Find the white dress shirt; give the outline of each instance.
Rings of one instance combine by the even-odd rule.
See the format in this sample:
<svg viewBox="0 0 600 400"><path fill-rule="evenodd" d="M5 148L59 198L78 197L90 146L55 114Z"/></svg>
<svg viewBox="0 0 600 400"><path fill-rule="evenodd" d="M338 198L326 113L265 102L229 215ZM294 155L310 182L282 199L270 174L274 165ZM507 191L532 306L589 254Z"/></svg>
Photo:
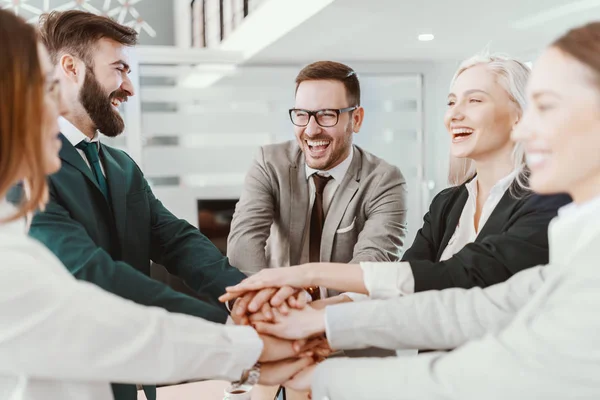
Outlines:
<svg viewBox="0 0 600 400"><path fill-rule="evenodd" d="M74 147L83 141L90 143L97 143L99 149L99 134L97 130L93 139L91 139L82 132L69 121L63 117L59 117L59 125L61 133L65 136ZM81 156L90 169L92 169L83 150L76 148L77 151ZM103 164L101 159L100 165L103 175L106 177Z"/></svg>
<svg viewBox="0 0 600 400"><path fill-rule="evenodd" d="M458 288L425 292L382 300L327 306L328 339L333 348L359 348L370 346L401 348L457 349L449 353L439 352L422 354L417 357L403 357L384 359L329 359L316 368L313 384L313 399L352 400L373 398L373 394L385 399L474 400L536 399L557 400L568 399L595 400L600 398L600 317L600 270L598 266L598 250L600 246L600 196L585 204L564 206L549 227L549 264L523 270L504 282L485 288L462 289ZM353 371L356 379L346 379Z"/></svg>
<svg viewBox="0 0 600 400"><path fill-rule="evenodd" d="M138 382L144 384L171 383L201 378L238 379L243 371L255 364L262 350L262 341L252 328L240 326L225 326L182 314L169 313L159 308L142 306L104 291L93 284L76 280L50 251L37 241L26 236L24 221L0 224L0 398L15 400L105 400L113 398L109 382L124 383ZM14 214L14 207L0 198L0 219Z"/></svg>
<svg viewBox="0 0 600 400"><path fill-rule="evenodd" d="M479 233L502 198L513 182L519 171L514 171L500 180L493 186L487 199L483 206L478 225L478 229L475 229L475 219L478 189L477 188L477 176L465 185L468 192L468 198L463 209L455 231L441 255L440 261L448 260L468 244L475 241ZM409 262L386 263L362 262L361 266L365 284L370 298L377 299L413 294L415 285L413 273ZM354 300L361 300L364 298L350 296Z"/></svg>

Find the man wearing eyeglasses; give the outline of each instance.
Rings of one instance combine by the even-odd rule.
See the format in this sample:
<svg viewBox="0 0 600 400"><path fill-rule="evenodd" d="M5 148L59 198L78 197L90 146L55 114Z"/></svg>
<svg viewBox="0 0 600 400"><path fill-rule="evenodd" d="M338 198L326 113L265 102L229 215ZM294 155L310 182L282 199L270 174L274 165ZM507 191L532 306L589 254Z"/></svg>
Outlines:
<svg viewBox="0 0 600 400"><path fill-rule="evenodd" d="M365 111L360 105L360 85L355 72L349 66L329 61L319 61L303 68L296 78L295 106L289 112L296 140L262 147L246 178L244 191L236 207L228 240L228 255L231 263L248 275L267 267L281 267L312 262L358 263L364 261L397 261L400 257L406 233L406 182L399 169L353 144L353 135L360 131ZM314 300L335 294L322 288L306 288Z"/></svg>

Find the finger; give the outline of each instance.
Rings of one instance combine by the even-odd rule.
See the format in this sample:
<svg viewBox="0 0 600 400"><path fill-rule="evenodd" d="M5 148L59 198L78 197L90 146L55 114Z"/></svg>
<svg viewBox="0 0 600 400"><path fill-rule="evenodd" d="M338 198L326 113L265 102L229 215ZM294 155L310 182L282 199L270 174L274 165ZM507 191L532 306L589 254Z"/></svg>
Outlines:
<svg viewBox="0 0 600 400"><path fill-rule="evenodd" d="M301 290L297 295L295 298L296 302L296 306L295 308L299 309L303 309L308 303L309 295L305 290Z"/></svg>
<svg viewBox="0 0 600 400"><path fill-rule="evenodd" d="M297 289L293 288L289 286L284 286L278 290L276 294L272 296L270 304L275 307L279 307L291 296L296 293Z"/></svg>
<svg viewBox="0 0 600 400"><path fill-rule="evenodd" d="M218 298L219 301L225 303L238 297L238 294L229 292L222 295Z"/></svg>
<svg viewBox="0 0 600 400"><path fill-rule="evenodd" d="M265 303L264 303L261 309L261 312L266 320L272 321L273 319L273 313L272 313L270 304L267 302Z"/></svg>
<svg viewBox="0 0 600 400"><path fill-rule="evenodd" d="M289 313L289 308L285 301L278 309L279 312L284 315L288 315Z"/></svg>
<svg viewBox="0 0 600 400"><path fill-rule="evenodd" d="M248 307L249 312L257 312L265 303L269 301L275 292L277 290L273 288L264 289L259 291L254 297Z"/></svg>
<svg viewBox="0 0 600 400"><path fill-rule="evenodd" d="M248 318L249 318L250 323L263 322L272 322L272 320L268 320L261 311L260 313L256 313L250 314Z"/></svg>
<svg viewBox="0 0 600 400"><path fill-rule="evenodd" d="M232 312L237 316L241 316L246 314L248 310L248 305L254 296L255 295L254 291L246 294L235 302L234 305Z"/></svg>

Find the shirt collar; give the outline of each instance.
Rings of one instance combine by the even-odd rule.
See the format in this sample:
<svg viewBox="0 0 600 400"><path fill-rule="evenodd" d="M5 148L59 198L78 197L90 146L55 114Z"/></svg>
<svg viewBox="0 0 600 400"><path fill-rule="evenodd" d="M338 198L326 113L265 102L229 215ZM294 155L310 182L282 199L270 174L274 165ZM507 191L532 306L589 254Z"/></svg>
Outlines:
<svg viewBox="0 0 600 400"><path fill-rule="evenodd" d="M351 151L347 158L335 167L329 170L323 171L311 168L305 163L305 168L307 180L315 173L318 173L323 176L331 176L336 182L341 182L349 168L353 158L353 152L354 154L353 146L351 146Z"/></svg>
<svg viewBox="0 0 600 400"><path fill-rule="evenodd" d="M558 217L563 218L576 218L580 215L586 214L593 210L600 207L600 196L597 197L586 202L581 204L573 202L562 207L558 211Z"/></svg>
<svg viewBox="0 0 600 400"><path fill-rule="evenodd" d="M517 176L520 170L513 170L512 172L498 181L492 188L489 194L504 194L509 187ZM476 196L477 192L477 174L471 181L466 184L466 187L470 196Z"/></svg>
<svg viewBox="0 0 600 400"><path fill-rule="evenodd" d="M97 130L95 133L94 138L91 139L82 132L69 121L63 117L59 117L59 125L61 133L66 137L73 146L75 146L83 141L90 142L99 142L99 135Z"/></svg>
<svg viewBox="0 0 600 400"><path fill-rule="evenodd" d="M22 218L17 220L9 222L4 222L0 223L0 232L8 232L16 234L26 235L26 222L24 218ZM16 214L17 208L12 204L5 199L7 198L0 198L0 219L8 218Z"/></svg>

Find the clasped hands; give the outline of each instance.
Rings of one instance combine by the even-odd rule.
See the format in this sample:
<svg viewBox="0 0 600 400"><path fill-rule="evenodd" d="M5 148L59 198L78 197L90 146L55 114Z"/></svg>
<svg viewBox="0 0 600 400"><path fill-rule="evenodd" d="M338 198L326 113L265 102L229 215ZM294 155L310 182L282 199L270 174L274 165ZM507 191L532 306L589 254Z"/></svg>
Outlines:
<svg viewBox="0 0 600 400"><path fill-rule="evenodd" d="M227 292L218 299L223 302L236 300L230 314L236 324L253 326L263 341L263 351L259 359L261 365L260 383L266 385L282 385L298 391L309 391L315 366L332 352L324 336L325 328L325 309L326 301L322 300L309 303L310 297L303 288L312 285L309 275L304 273L302 266L288 268L266 269L246 279L236 286L227 288Z"/></svg>

